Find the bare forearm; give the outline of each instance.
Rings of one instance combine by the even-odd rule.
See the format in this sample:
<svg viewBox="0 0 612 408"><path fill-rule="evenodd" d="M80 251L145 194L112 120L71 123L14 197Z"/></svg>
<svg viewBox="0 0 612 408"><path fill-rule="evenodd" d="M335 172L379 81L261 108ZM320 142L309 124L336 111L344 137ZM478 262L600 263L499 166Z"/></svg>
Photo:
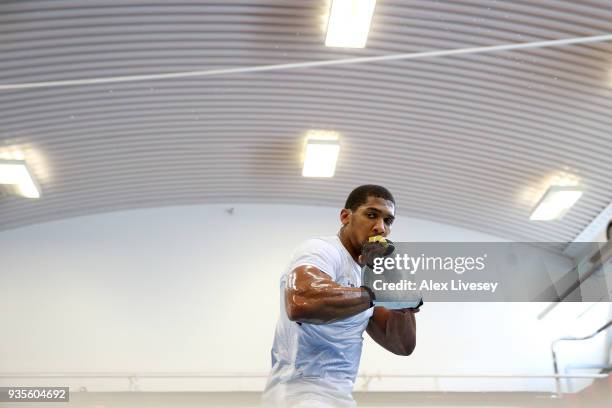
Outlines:
<svg viewBox="0 0 612 408"><path fill-rule="evenodd" d="M316 324L331 323L357 314L369 308L371 299L369 293L364 289L343 286L332 280L330 276L315 267L309 265L305 265L296 268L289 274L285 283L285 309L290 320L307 323Z"/></svg>
<svg viewBox="0 0 612 408"><path fill-rule="evenodd" d="M394 354L406 356L411 354L414 350L416 345L416 320L413 312L409 310L389 310L389 314L384 328L379 326L374 319L370 319L367 329L368 334L378 343L386 349Z"/></svg>
<svg viewBox="0 0 612 408"><path fill-rule="evenodd" d="M361 288L344 287L338 284L332 283L328 284L309 287L302 290L287 290L285 294L286 309L292 311L290 318L300 322L315 324L320 324L331 323L357 314L362 312L370 307L370 297L367 291Z"/></svg>

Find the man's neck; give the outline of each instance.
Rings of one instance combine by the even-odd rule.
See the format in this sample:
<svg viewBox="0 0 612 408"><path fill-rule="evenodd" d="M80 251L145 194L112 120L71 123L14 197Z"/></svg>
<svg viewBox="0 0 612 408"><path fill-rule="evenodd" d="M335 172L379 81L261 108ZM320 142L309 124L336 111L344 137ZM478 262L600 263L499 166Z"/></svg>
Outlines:
<svg viewBox="0 0 612 408"><path fill-rule="evenodd" d="M358 251L354 249L348 237L344 228L341 228L338 235L340 240L342 244L346 249L349 253L355 262L358 262L359 255Z"/></svg>

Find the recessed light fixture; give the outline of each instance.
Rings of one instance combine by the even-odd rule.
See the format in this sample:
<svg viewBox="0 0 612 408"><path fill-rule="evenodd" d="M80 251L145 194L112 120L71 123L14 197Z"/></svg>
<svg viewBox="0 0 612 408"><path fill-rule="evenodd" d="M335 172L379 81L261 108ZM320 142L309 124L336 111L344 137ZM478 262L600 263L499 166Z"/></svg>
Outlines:
<svg viewBox="0 0 612 408"><path fill-rule="evenodd" d="M376 0L332 0L326 35L325 45L329 47L360 48L364 48L366 44L376 2Z"/></svg>
<svg viewBox="0 0 612 408"><path fill-rule="evenodd" d="M31 175L25 161L21 160L0 160L0 185L8 185L14 189L16 193L24 197L31 198L40 198L40 193L37 183Z"/></svg>
<svg viewBox="0 0 612 408"><path fill-rule="evenodd" d="M334 132L312 131L308 133L305 151L305 156L302 176L307 177L333 177L340 149L338 134Z"/></svg>
<svg viewBox="0 0 612 408"><path fill-rule="evenodd" d="M530 220L547 221L558 219L562 217L578 200L582 196L583 192L574 187L558 186L551 186L540 200L536 206L530 217Z"/></svg>

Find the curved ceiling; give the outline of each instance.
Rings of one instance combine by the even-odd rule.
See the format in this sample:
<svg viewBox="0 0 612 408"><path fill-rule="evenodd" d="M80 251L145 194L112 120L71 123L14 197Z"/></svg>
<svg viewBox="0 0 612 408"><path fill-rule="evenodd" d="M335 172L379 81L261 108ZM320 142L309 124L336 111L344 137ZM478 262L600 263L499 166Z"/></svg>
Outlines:
<svg viewBox="0 0 612 408"><path fill-rule="evenodd" d="M262 202L340 206L352 187L368 182L388 185L398 200L398 213L483 231L513 240L571 242L612 200L612 42L607 42L438 57L166 79L8 89L19 84L222 69L364 57L602 35L612 32L612 4L608 1L503 2L489 1L378 1L366 49L327 49L324 44L326 1L97 1L57 1L13 1L0 3L0 87L0 153L22 152L41 186L42 197L36 201L12 196L0 196L0 230L86 214L137 208L204 203ZM301 158L305 133L312 129L329 129L341 133L341 152L334 179L302 179ZM551 222L528 221L534 205L553 180L566 178L579 185L585 194L562 220Z"/></svg>

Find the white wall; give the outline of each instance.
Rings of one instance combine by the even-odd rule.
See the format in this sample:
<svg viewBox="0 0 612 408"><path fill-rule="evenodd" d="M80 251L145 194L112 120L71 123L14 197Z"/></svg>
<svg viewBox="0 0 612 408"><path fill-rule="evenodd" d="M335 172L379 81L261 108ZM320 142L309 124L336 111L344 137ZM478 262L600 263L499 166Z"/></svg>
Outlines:
<svg viewBox="0 0 612 408"><path fill-rule="evenodd" d="M256 205L235 205L233 215L226 211L230 206L204 205L137 210L77 218L0 232L0 372L233 372L265 374L269 368L269 352L279 307L278 279L294 247L308 237L335 234L339 228L338 208ZM418 346L412 357L399 357L386 352L367 337L361 365L361 373L404 374L549 374L552 370L549 347L552 338L572 333L575 317L538 321L536 317L544 304L429 303L418 314ZM554 382L548 380L487 380L373 379L368 383L369 390L551 390ZM398 217L391 237L397 241L498 241L502 239L475 232L422 220ZM264 379L141 379L140 389L257 390L263 388ZM59 384L86 385L91 389L125 389L126 380L74 380L57 380ZM596 342L582 347L581 362L601 362L604 347ZM576 351L559 352L567 362ZM606 317L598 310L595 327ZM360 380L356 389L365 389L364 380ZM553 261L569 262L564 257Z"/></svg>

